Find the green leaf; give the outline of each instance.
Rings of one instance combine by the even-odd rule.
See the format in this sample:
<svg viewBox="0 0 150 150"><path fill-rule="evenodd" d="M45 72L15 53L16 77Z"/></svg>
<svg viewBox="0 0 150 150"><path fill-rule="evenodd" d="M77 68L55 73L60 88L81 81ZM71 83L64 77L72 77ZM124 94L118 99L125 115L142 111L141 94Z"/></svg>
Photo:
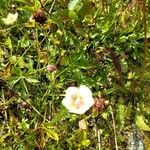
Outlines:
<svg viewBox="0 0 150 150"><path fill-rule="evenodd" d="M32 13L40 9L41 8L41 4L40 4L39 0L35 0L32 4L32 2L29 3L29 2L26 3L27 5L19 7L18 6L18 10L23 11L32 12ZM23 4L25 1L23 0Z"/></svg>
<svg viewBox="0 0 150 150"><path fill-rule="evenodd" d="M21 77L16 76L16 77L11 78L13 79L11 83L11 85L15 85L17 83L21 80Z"/></svg>
<svg viewBox="0 0 150 150"><path fill-rule="evenodd" d="M17 61L17 57L14 55L13 54L10 58L10 62L13 64L15 64Z"/></svg>
<svg viewBox="0 0 150 150"><path fill-rule="evenodd" d="M28 4L30 2L27 0L16 0L16 2Z"/></svg>
<svg viewBox="0 0 150 150"><path fill-rule="evenodd" d="M16 76L21 76L22 74L22 70L18 67L14 67L12 71L12 73L16 75ZM17 78L19 77L15 77Z"/></svg>
<svg viewBox="0 0 150 150"><path fill-rule="evenodd" d="M2 55L3 51L0 47L0 63L2 60Z"/></svg>
<svg viewBox="0 0 150 150"><path fill-rule="evenodd" d="M95 7L94 3L90 1L83 1L83 3L82 7L79 11L79 17L82 21L86 15L92 14L93 11Z"/></svg>
<svg viewBox="0 0 150 150"><path fill-rule="evenodd" d="M21 143L21 144L18 145L18 150L25 150L25 145Z"/></svg>
<svg viewBox="0 0 150 150"><path fill-rule="evenodd" d="M26 65L24 61L23 57L19 57L18 60L18 64L20 68L24 68Z"/></svg>
<svg viewBox="0 0 150 150"><path fill-rule="evenodd" d="M39 81L37 79L29 78L25 78L26 81L30 83L38 83Z"/></svg>
<svg viewBox="0 0 150 150"><path fill-rule="evenodd" d="M10 37L8 37L5 42L5 43L8 47L11 51L12 49L12 43Z"/></svg>
<svg viewBox="0 0 150 150"><path fill-rule="evenodd" d="M0 139L0 143L3 143L5 140L9 135L9 133L3 135L1 135Z"/></svg>
<svg viewBox="0 0 150 150"><path fill-rule="evenodd" d="M104 112L101 114L104 119L107 120L109 115L108 112Z"/></svg>
<svg viewBox="0 0 150 150"><path fill-rule="evenodd" d="M20 123L18 128L24 130L25 130L29 129L29 124L27 124L26 120L23 118L21 123Z"/></svg>
<svg viewBox="0 0 150 150"><path fill-rule="evenodd" d="M140 130L145 131L150 131L150 127L145 123L144 118L142 115L137 115L136 118L136 124L139 128Z"/></svg>
<svg viewBox="0 0 150 150"><path fill-rule="evenodd" d="M20 44L20 47L24 48L28 47L30 43L29 44L29 40L24 37L22 37L22 39L17 42Z"/></svg>
<svg viewBox="0 0 150 150"><path fill-rule="evenodd" d="M87 147L88 146L89 146L91 142L90 141L89 139L83 139L82 141L82 145Z"/></svg>
<svg viewBox="0 0 150 150"><path fill-rule="evenodd" d="M72 10L70 11L69 12L69 17L72 19L77 19L78 17L76 13L74 13L76 12Z"/></svg>
<svg viewBox="0 0 150 150"><path fill-rule="evenodd" d="M59 140L58 134L54 131L51 130L53 129L50 129L46 128L46 133L47 137L53 139L57 141Z"/></svg>
<svg viewBox="0 0 150 150"><path fill-rule="evenodd" d="M76 6L77 6L80 1L81 0L70 0L69 4L68 5L68 9L70 10L74 10Z"/></svg>
<svg viewBox="0 0 150 150"><path fill-rule="evenodd" d="M125 120L125 114L126 116L125 109L125 105L123 104L123 100L121 99L119 99L117 106L117 111L118 113L116 115L118 122L119 127L121 130L124 126Z"/></svg>

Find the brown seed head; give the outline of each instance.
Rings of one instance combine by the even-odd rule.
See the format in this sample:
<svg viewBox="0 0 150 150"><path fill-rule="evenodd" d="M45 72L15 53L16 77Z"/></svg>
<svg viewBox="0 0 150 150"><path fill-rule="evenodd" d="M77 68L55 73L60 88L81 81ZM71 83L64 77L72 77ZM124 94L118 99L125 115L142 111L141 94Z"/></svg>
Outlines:
<svg viewBox="0 0 150 150"><path fill-rule="evenodd" d="M35 21L41 24L45 23L47 20L47 18L44 11L43 10L39 10L33 14L33 19L35 19Z"/></svg>
<svg viewBox="0 0 150 150"><path fill-rule="evenodd" d="M105 105L105 99L101 98L97 97L99 98L95 98L95 104L93 106L93 112L100 112L104 109Z"/></svg>

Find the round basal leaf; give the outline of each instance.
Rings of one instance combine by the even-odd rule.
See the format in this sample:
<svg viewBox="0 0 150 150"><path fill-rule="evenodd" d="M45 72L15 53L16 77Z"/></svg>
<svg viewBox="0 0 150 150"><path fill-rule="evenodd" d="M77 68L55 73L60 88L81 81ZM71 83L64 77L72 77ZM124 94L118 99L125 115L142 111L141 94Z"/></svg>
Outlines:
<svg viewBox="0 0 150 150"><path fill-rule="evenodd" d="M90 144L90 140L86 139L82 140L82 145L87 146L91 145Z"/></svg>

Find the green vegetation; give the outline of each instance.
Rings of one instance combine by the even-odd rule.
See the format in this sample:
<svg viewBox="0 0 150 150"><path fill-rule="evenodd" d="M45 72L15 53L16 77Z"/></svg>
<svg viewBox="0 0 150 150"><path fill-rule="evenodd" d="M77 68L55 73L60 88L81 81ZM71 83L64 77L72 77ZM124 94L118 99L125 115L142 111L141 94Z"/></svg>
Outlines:
<svg viewBox="0 0 150 150"><path fill-rule="evenodd" d="M143 138L146 150L150 149L150 73L150 9L150 0L139 0L114 0L110 1L106 0L1 0L0 5L0 130L0 149L11 150L80 150L128 150L129 148L130 134L134 125ZM62 104L66 89L71 86L85 85L91 89L95 103L87 112L81 115L70 113Z"/></svg>

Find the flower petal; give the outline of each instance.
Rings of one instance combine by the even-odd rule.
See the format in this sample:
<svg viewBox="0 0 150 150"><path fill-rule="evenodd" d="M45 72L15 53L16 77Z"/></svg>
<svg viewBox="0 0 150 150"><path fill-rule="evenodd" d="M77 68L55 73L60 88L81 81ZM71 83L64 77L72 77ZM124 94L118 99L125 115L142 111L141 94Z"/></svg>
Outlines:
<svg viewBox="0 0 150 150"><path fill-rule="evenodd" d="M86 86L85 85L81 85L79 88L79 90L80 94L81 94L88 97L92 97L92 93L90 89Z"/></svg>
<svg viewBox="0 0 150 150"><path fill-rule="evenodd" d="M18 13L16 12L15 14L9 13L8 12L7 18L2 18L3 22L7 25L11 25L12 24L16 21L18 17Z"/></svg>
<svg viewBox="0 0 150 150"><path fill-rule="evenodd" d="M65 91L67 95L68 93L70 95L74 93L78 92L78 88L76 87L70 87Z"/></svg>
<svg viewBox="0 0 150 150"><path fill-rule="evenodd" d="M78 88L76 87L70 87L64 92L66 92L65 97L62 102L62 103L66 108L70 110L70 108L72 101L72 97L76 94L78 93Z"/></svg>
<svg viewBox="0 0 150 150"><path fill-rule="evenodd" d="M93 99L91 90L87 87L83 85L82 84L79 88L80 95L81 93L84 100L85 98L85 104L87 111L94 103L94 99Z"/></svg>

